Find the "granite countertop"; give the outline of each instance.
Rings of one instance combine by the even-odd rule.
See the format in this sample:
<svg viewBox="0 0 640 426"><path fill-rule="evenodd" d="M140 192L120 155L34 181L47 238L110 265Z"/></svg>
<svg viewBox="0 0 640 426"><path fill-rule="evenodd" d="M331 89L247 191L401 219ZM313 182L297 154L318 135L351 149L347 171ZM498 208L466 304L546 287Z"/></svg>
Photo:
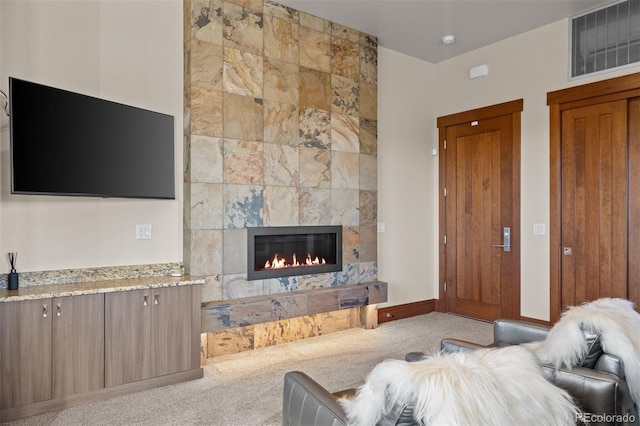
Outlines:
<svg viewBox="0 0 640 426"><path fill-rule="evenodd" d="M199 284L204 284L204 279L186 275L178 277L166 276L120 279L106 280L72 283L66 284L34 285L14 290L0 289L0 302L8 302L70 296L105 293L143 289L168 287L177 286Z"/></svg>

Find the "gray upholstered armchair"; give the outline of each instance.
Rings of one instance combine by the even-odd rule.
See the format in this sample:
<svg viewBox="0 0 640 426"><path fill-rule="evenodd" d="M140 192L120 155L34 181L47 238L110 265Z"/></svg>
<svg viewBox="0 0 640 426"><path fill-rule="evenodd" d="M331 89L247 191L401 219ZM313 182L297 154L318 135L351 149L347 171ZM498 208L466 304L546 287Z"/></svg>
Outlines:
<svg viewBox="0 0 640 426"><path fill-rule="evenodd" d="M588 343L588 350L584 357L571 369L561 368L557 369L551 366L542 366L546 378L557 386L566 390L574 397L585 414L585 419L591 425L640 425L637 404L632 400L625 377L624 365L619 357L604 352L600 344L599 335L584 333ZM494 346L499 347L522 344L544 340L550 328L522 321L498 320L494 322ZM441 343L441 349L448 352L469 351L485 347L473 343L454 339L444 339ZM408 357L418 358L420 353L411 353Z"/></svg>
<svg viewBox="0 0 640 426"><path fill-rule="evenodd" d="M328 391L304 373L297 371L292 371L285 374L284 383L282 420L283 426L335 426L347 424L346 413L338 401L340 397L349 397L355 395L356 389L350 389L334 393ZM415 426L413 419L413 410L411 406L405 405L401 407L393 407L378 424L388 426Z"/></svg>

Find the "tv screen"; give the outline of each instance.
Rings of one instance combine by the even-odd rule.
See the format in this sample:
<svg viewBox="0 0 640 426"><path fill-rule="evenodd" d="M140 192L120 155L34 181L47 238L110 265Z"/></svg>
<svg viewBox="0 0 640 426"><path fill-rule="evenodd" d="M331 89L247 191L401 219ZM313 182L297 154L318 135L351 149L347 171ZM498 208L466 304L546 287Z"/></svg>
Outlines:
<svg viewBox="0 0 640 426"><path fill-rule="evenodd" d="M12 194L64 195L110 197L175 199L174 147L174 120L172 116L10 77L9 84Z"/></svg>

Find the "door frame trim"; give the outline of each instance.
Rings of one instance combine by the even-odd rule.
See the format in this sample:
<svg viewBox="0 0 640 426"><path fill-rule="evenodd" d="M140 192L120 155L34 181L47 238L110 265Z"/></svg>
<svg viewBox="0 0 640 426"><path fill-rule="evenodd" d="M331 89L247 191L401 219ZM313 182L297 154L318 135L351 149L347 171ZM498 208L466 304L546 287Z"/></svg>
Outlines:
<svg viewBox="0 0 640 426"><path fill-rule="evenodd" d="M561 151L561 115L563 110L600 103L640 96L640 72L619 77L546 93L549 108L550 120L550 323L553 324L559 320L561 312L561 241Z"/></svg>
<svg viewBox="0 0 640 426"><path fill-rule="evenodd" d="M508 308L511 312L510 317L515 319L520 318L521 308L521 251L520 247L521 241L520 235L521 221L520 207L521 157L521 114L523 110L524 99L511 101L448 115L437 118L437 125L439 136L439 176L439 193L438 197L439 207L439 294L436 303L436 311L447 312L447 299L444 289L445 255L445 248L443 244L445 227L444 194L445 169L444 164L444 143L446 131L446 127L508 115L512 115L512 129L513 151L512 165L513 179L512 193L513 215L516 219L512 225L512 238L517 242L512 247L512 251L516 258L513 265L513 287L510 293L511 304Z"/></svg>

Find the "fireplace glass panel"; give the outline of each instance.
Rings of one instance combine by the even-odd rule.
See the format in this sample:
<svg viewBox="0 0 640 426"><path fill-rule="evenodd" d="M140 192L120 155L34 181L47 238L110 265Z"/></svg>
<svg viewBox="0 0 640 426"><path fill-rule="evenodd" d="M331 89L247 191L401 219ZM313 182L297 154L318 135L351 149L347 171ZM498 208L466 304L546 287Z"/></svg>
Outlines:
<svg viewBox="0 0 640 426"><path fill-rule="evenodd" d="M314 226L310 227L282 227L248 228L248 280L329 272L342 270L342 231L341 226Z"/></svg>

